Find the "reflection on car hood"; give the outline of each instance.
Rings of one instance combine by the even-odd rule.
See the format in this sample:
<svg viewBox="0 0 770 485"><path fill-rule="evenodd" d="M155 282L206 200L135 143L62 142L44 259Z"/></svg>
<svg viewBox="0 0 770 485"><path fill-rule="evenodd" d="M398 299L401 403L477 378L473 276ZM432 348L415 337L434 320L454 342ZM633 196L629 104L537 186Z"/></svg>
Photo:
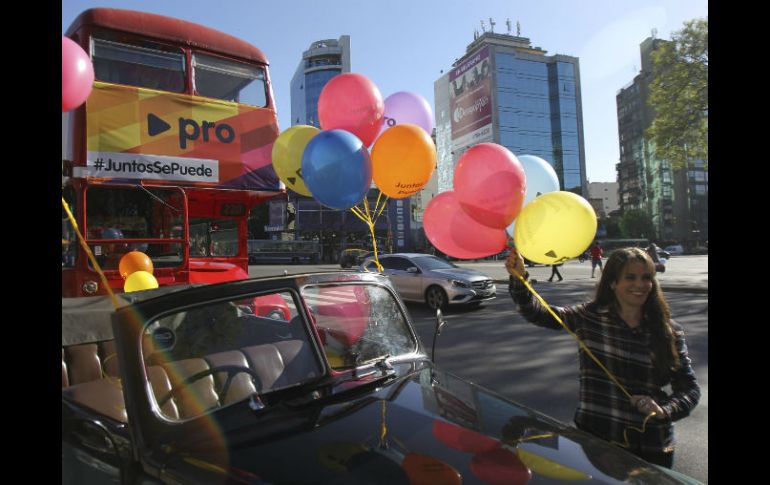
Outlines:
<svg viewBox="0 0 770 485"><path fill-rule="evenodd" d="M566 480L580 480L584 483L617 483L633 475L641 483L670 484L682 483L661 470L614 446L506 400L488 390L439 371L432 377L430 366L408 374L413 364L395 364L402 376L368 392L354 393L345 401L320 401L292 409L285 405L275 413L254 413L241 405L241 413L208 429L227 435L205 440L206 452L186 453L167 461L169 474L193 475L205 481L225 482L224 475L231 480L252 483L315 483L319 484L396 483L448 483L479 484L498 483L501 476L509 477L507 483L562 483Z"/></svg>
<svg viewBox="0 0 770 485"><path fill-rule="evenodd" d="M454 268L452 269L441 269L431 270L427 273L435 273L447 276L446 277L463 279L471 281L478 281L491 279L491 277L473 269Z"/></svg>

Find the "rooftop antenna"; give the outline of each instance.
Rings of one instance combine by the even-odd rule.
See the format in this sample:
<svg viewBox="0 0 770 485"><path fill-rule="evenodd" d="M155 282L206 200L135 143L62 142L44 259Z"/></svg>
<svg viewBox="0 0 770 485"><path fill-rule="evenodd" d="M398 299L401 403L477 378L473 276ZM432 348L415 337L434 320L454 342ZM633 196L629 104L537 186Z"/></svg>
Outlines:
<svg viewBox="0 0 770 485"><path fill-rule="evenodd" d="M517 20L516 24L517 30L517 34L516 34L518 38L520 35L520 24L518 20Z"/></svg>
<svg viewBox="0 0 770 485"><path fill-rule="evenodd" d="M481 28L483 32L486 32L484 20L480 20Z"/></svg>
<svg viewBox="0 0 770 485"><path fill-rule="evenodd" d="M656 36L658 32L657 28L653 28L651 31L651 35L652 39L656 39Z"/></svg>
<svg viewBox="0 0 770 485"><path fill-rule="evenodd" d="M494 33L494 27L496 23L495 23L491 17L490 16L489 20L491 32Z"/></svg>
<svg viewBox="0 0 770 485"><path fill-rule="evenodd" d="M511 22L509 18L507 18L506 20L507 32L509 36L511 33Z"/></svg>
<svg viewBox="0 0 770 485"><path fill-rule="evenodd" d="M478 39L479 35L479 33L477 29L474 29L474 40Z"/></svg>

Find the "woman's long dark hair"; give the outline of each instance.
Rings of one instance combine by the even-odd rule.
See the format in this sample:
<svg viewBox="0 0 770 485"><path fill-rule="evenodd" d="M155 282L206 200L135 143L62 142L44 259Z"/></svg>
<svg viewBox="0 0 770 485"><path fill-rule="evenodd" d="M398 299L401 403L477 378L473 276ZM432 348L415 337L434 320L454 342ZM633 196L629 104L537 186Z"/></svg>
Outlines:
<svg viewBox="0 0 770 485"><path fill-rule="evenodd" d="M655 266L649 255L643 250L639 248L624 248L613 251L605 264L596 294L595 302L600 305L613 308L617 311L621 310L611 284L619 282L628 263L637 262L644 264L652 276L652 289L642 308L643 319L649 327L651 338L652 361L659 379L665 381L670 372L679 368L681 364L676 350L674 333L670 320L670 311L655 275Z"/></svg>

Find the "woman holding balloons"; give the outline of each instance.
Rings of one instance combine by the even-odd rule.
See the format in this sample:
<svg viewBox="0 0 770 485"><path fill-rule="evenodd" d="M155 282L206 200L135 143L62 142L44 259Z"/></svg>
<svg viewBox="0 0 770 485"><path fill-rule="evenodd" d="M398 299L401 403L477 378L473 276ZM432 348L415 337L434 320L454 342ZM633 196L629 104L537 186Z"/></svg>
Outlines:
<svg viewBox="0 0 770 485"><path fill-rule="evenodd" d="M700 390L692 368L682 327L670 318L669 309L655 276L655 266L647 253L637 247L615 250L607 261L593 301L575 306L548 308L535 297L525 282L528 276L521 256L514 249L506 261L506 268L510 274L510 293L523 317L536 325L557 330L563 326L579 341L580 381L579 403L575 415L575 423L578 428L621 446L652 463L671 468L673 464L674 439L673 422L688 416L700 399ZM670 384L672 392L668 395L662 388Z"/></svg>

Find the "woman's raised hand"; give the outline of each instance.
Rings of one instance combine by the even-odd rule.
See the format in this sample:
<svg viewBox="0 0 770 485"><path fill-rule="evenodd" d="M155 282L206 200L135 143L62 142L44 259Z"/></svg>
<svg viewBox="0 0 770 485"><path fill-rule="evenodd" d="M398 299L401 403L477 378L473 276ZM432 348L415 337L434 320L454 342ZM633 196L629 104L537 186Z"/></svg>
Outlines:
<svg viewBox="0 0 770 485"><path fill-rule="evenodd" d="M523 259L516 250L515 248L512 248L508 257L505 263L506 268L509 273L514 276L524 276L525 270L524 260Z"/></svg>

